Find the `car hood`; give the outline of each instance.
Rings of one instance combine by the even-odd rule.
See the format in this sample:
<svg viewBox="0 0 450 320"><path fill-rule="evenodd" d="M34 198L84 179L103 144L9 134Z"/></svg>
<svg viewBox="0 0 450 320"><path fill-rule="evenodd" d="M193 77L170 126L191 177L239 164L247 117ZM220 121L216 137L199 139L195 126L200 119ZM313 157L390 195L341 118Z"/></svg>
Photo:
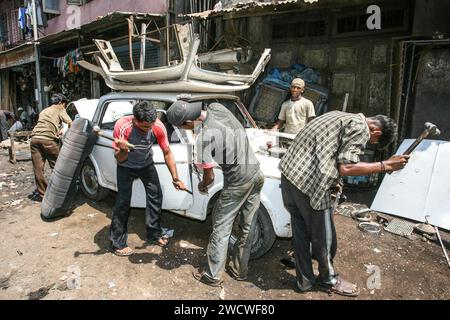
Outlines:
<svg viewBox="0 0 450 320"><path fill-rule="evenodd" d="M95 112L98 104L99 99L83 99L75 101L69 103L74 105L77 110L80 117L87 119L91 121L92 121Z"/></svg>
<svg viewBox="0 0 450 320"><path fill-rule="evenodd" d="M279 166L280 159L276 156L274 151L278 148L279 144L279 137L281 136L286 139L292 139L296 136L291 135L276 133L261 129L250 128L246 129L247 135L249 139L250 144L257 158L260 163L260 167L265 177L281 179L281 172ZM273 151L269 153L269 149Z"/></svg>

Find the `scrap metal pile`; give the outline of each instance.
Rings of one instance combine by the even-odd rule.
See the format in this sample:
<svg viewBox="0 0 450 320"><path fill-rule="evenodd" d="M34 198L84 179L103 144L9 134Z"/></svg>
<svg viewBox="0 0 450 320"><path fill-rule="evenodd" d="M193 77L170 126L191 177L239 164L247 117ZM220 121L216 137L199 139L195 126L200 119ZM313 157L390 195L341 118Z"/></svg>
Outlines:
<svg viewBox="0 0 450 320"><path fill-rule="evenodd" d="M167 65L144 69L143 59L145 55L141 52L141 61L139 70L134 70L134 63L132 63L133 70L124 70L110 42L98 39L93 40L100 52L93 55L97 65L86 61L78 61L81 66L102 76L109 87L114 90L125 91L168 91L173 92L180 91L197 92L226 93L239 91L247 89L251 86L262 72L270 59L270 49L265 49L251 74L245 74L233 73L232 70L220 71L207 70L201 65L215 63L245 63L249 61L251 56L251 50L240 48L232 48L199 54L200 39L199 35L194 33L191 24L174 25L176 43L180 52L179 59L169 61ZM133 61L130 46L130 61ZM141 37L146 35L145 30Z"/></svg>

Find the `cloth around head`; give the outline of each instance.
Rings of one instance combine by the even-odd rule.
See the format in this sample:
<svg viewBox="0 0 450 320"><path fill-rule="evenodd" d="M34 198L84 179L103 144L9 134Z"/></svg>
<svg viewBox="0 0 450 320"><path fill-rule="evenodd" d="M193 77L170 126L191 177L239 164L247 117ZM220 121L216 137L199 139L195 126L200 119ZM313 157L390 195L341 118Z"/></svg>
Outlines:
<svg viewBox="0 0 450 320"><path fill-rule="evenodd" d="M196 119L201 115L202 107L202 103L200 102L189 103L189 102L178 100L171 105L167 112L167 119L170 124L177 126L181 126L187 121L192 121Z"/></svg>
<svg viewBox="0 0 450 320"><path fill-rule="evenodd" d="M295 86L303 88L305 87L305 83L304 80L300 79L301 78L296 78L292 80L291 85L291 86Z"/></svg>

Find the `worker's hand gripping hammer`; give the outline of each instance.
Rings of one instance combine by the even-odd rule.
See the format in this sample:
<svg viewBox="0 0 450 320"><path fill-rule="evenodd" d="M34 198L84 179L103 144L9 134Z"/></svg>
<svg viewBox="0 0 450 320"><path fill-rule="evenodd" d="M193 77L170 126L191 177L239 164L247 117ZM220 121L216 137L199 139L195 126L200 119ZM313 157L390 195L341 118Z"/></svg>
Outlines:
<svg viewBox="0 0 450 320"><path fill-rule="evenodd" d="M440 135L440 131L437 127L437 126L429 122L426 122L424 126L424 130L418 138L404 151L402 155L410 155L415 149L423 140L429 136L438 136ZM389 174L393 173L391 172L393 171L388 171Z"/></svg>
<svg viewBox="0 0 450 320"><path fill-rule="evenodd" d="M100 136L109 140L115 142L115 139L104 134L102 130L98 126L94 126L93 128L93 132L98 136ZM134 150L135 148L136 147L132 144L128 142L126 142L127 147L131 150Z"/></svg>

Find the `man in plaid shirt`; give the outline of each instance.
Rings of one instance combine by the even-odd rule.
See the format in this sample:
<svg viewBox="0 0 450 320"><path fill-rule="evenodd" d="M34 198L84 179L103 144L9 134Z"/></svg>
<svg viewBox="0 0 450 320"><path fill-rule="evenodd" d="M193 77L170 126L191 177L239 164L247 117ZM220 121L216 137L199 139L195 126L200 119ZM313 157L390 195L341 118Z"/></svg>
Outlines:
<svg viewBox="0 0 450 320"><path fill-rule="evenodd" d="M338 183L341 176L357 176L394 171L402 169L408 161L409 156L397 155L384 161L373 163L360 162L359 158L368 141L381 147L385 147L393 141L397 133L397 127L393 120L383 115L367 118L362 114L353 114L335 111L323 115L310 122L296 137L280 163L282 174L281 183L284 204L291 215L293 236L293 241L298 288L303 292L311 289L316 284L327 287L332 292L348 296L356 296L360 293L356 285L339 278L333 267L333 259L336 253L336 235L332 215L331 191ZM312 257L319 262L319 278L315 278L312 267Z"/></svg>

